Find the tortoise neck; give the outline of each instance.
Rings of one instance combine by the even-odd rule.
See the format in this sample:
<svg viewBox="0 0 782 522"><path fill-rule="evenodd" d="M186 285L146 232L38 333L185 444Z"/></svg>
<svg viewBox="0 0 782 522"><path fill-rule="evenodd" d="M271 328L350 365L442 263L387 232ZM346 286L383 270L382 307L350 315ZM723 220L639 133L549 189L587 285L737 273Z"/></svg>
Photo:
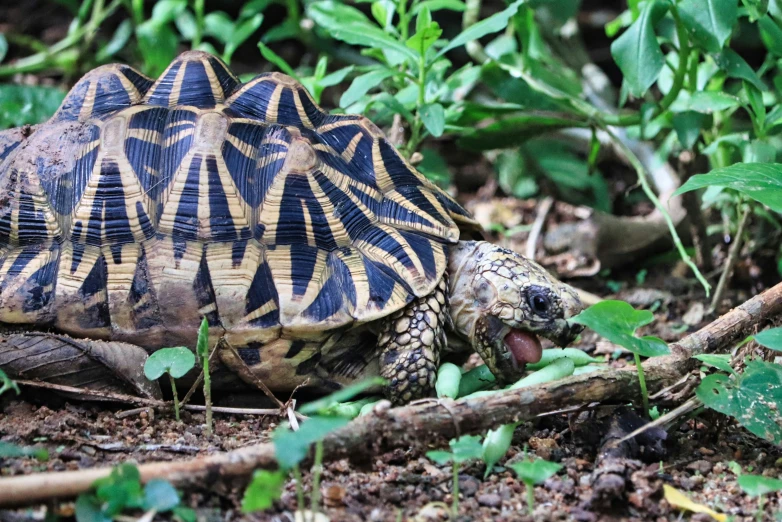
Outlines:
<svg viewBox="0 0 782 522"><path fill-rule="evenodd" d="M487 242L479 241L461 241L450 248L448 259L447 275L448 279L448 299L450 307L450 314L454 333L465 340L471 339L479 310L475 303L474 288L473 282L476 275L480 249Z"/></svg>

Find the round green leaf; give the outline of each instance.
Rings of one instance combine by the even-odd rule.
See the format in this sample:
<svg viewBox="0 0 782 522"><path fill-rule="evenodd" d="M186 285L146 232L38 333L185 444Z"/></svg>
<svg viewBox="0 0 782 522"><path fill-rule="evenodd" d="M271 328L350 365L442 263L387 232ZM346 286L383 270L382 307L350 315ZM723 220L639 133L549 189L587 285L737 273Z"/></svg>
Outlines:
<svg viewBox="0 0 782 522"><path fill-rule="evenodd" d="M160 479L155 479L148 482L144 489L144 510L150 510L155 509L158 513L169 511L179 505L180 499L179 494L170 482Z"/></svg>
<svg viewBox="0 0 782 522"><path fill-rule="evenodd" d="M195 357L192 351L185 347L174 347L161 349L153 353L146 361L144 367L145 376L150 380L155 380L161 377L164 373L168 373L175 378L179 378L185 375L195 364Z"/></svg>

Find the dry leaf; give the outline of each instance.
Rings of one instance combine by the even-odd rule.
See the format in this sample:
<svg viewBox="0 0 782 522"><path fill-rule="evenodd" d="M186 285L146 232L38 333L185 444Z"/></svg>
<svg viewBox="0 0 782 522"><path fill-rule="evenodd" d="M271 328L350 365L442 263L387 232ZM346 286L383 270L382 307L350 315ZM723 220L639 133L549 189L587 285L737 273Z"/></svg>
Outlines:
<svg viewBox="0 0 782 522"><path fill-rule="evenodd" d="M707 514L719 522L726 522L728 519L727 515L718 513L715 511L703 505L696 503L676 489L668 485L663 485L665 500L673 507L698 513Z"/></svg>

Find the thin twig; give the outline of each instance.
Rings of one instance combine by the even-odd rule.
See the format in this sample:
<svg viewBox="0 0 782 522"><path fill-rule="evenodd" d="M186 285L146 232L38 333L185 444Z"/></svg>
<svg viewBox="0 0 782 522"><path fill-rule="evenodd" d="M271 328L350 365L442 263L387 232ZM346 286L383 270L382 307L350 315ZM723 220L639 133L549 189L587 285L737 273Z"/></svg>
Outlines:
<svg viewBox="0 0 782 522"><path fill-rule="evenodd" d="M245 380L249 380L252 384L264 392L264 394L277 404L283 414L287 407L287 405L280 401L258 376L247 366L238 354L236 350L227 340L223 340L232 353L236 363L243 365L241 375Z"/></svg>
<svg viewBox="0 0 782 522"><path fill-rule="evenodd" d="M146 406L117 414L125 416L141 412L149 407L171 408L172 403L170 402L110 392L101 391L56 384L42 381L16 380L17 384L24 386L47 389L64 393L78 394L83 396L134 404L142 404ZM280 415L280 409L266 409L219 407L212 407L214 412L233 414L264 415ZM179 407L189 411L205 411L206 407L201 405L188 405ZM304 420L308 418L297 412L293 412L297 419Z"/></svg>
<svg viewBox="0 0 782 522"><path fill-rule="evenodd" d="M750 206L747 206L744 211L740 220L734 240L729 250L728 255L709 308L707 313L711 314L715 312L721 301L727 288L735 265L741 249L743 234L751 212Z"/></svg>
<svg viewBox="0 0 782 522"><path fill-rule="evenodd" d="M529 259L535 261L536 246L539 238L544 226L547 217L553 205L554 201L552 197L547 196L539 203L536 217L529 234L525 247L525 256Z"/></svg>

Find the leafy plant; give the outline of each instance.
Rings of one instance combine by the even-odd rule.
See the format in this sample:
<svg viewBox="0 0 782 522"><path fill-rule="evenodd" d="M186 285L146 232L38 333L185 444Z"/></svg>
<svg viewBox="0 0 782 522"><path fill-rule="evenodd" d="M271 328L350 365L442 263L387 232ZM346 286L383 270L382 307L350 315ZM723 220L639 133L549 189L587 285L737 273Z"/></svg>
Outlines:
<svg viewBox="0 0 782 522"><path fill-rule="evenodd" d="M452 462L452 469L452 516L457 518L459 509L459 467L462 463L472 459L479 458L483 455L483 447L478 436L463 435L457 439L450 440L449 444L451 451L438 450L428 451L426 454L427 457L438 464L443 465Z"/></svg>
<svg viewBox="0 0 782 522"><path fill-rule="evenodd" d="M195 357L192 351L185 347L163 348L151 354L144 364L144 373L148 380L156 380L168 373L173 396L175 415L176 420L180 421L180 413L179 402L175 380L184 376L195 366Z"/></svg>
<svg viewBox="0 0 782 522"><path fill-rule="evenodd" d="M696 396L707 407L733 417L751 432L760 437L778 443L782 440L782 418L777 407L777 401L782 400L782 365L758 360L748 360L742 373L736 372L730 364L731 355L701 354L695 358L725 373L718 373L705 376L696 390ZM743 340L739 346L753 340L770 349L782 351L782 328L770 328Z"/></svg>
<svg viewBox="0 0 782 522"><path fill-rule="evenodd" d="M525 484L527 492L527 504L530 515L533 513L535 500L534 491L534 486L544 481L558 472L562 467L561 465L538 458L534 460L527 460L526 457L522 461L510 464L509 465L514 471L519 479Z"/></svg>
<svg viewBox="0 0 782 522"><path fill-rule="evenodd" d="M75 515L77 522L109 522L126 510L142 510L147 513L166 513L170 513L177 520L184 522L196 522L195 512L189 508L182 506L179 494L169 482L158 479L151 480L142 488L138 467L131 464L122 464L112 469L108 477L97 480L93 485L94 492L80 495L75 503Z"/></svg>
<svg viewBox="0 0 782 522"><path fill-rule="evenodd" d="M374 2L372 9L373 21L354 7L331 0L310 3L306 13L319 27L334 39L364 48L364 54L372 58L374 63L357 69L361 74L354 78L350 86L343 94L340 104L347 112L361 112L371 108L379 121L389 114L400 114L410 127L410 136L403 150L409 158L428 135L439 137L452 125L456 124L463 106L462 102L454 100L451 94L457 89L470 90L477 79L478 68L471 66L447 74L451 64L445 56L447 52L489 34L503 30L524 1L517 0L504 10L468 28L451 40L441 40L442 30L432 13L441 10L465 10L462 2L423 2L404 0ZM370 90L386 83L389 87L376 94L368 94ZM410 35L410 26L414 19L414 30Z"/></svg>
<svg viewBox="0 0 782 522"><path fill-rule="evenodd" d="M19 446L5 441L0 441L0 457L5 458L28 457L33 457L40 461L44 461L48 460L49 456L48 450L44 448L26 447Z"/></svg>
<svg viewBox="0 0 782 522"><path fill-rule="evenodd" d="M301 473L299 465L306 457L311 447L315 445L312 492L310 512L316 514L319 507L319 485L323 455L323 438L330 433L346 425L354 415L345 415L342 406L347 401L373 387L384 384L385 380L380 377L359 382L303 406L299 411L311 416L294 431L287 423L276 428L272 434L276 460L279 466L277 471L260 470L255 472L251 483L245 492L242 502L242 510L246 513L267 509L280 496L285 478L291 470L295 477L299 512L305 512L305 504ZM360 406L351 406L350 410L360 410Z"/></svg>
<svg viewBox="0 0 782 522"><path fill-rule="evenodd" d="M758 475L741 474L738 478L738 483L742 490L749 495L758 497L758 508L756 512L756 520L759 522L763 520L765 494L766 495L773 492L782 491L782 480Z"/></svg>
<svg viewBox="0 0 782 522"><path fill-rule="evenodd" d="M648 393L640 357L651 357L669 354L668 345L658 337L650 336L638 337L634 335L637 329L650 323L654 320L653 314L647 310L636 310L626 302L613 300L606 300L591 306L569 321L586 326L613 343L623 347L633 353L638 375L645 413L649 411Z"/></svg>
<svg viewBox="0 0 782 522"><path fill-rule="evenodd" d="M210 355L208 342L209 336L209 326L207 318L205 316L200 324L197 342L196 353L204 372L203 388L206 410L206 433L211 436L213 422L211 392Z"/></svg>
<svg viewBox="0 0 782 522"><path fill-rule="evenodd" d="M2 381L2 385L0 388L0 396L10 390L14 391L19 396L20 391L18 386L16 382L11 379L4 371L0 369L0 381Z"/></svg>

